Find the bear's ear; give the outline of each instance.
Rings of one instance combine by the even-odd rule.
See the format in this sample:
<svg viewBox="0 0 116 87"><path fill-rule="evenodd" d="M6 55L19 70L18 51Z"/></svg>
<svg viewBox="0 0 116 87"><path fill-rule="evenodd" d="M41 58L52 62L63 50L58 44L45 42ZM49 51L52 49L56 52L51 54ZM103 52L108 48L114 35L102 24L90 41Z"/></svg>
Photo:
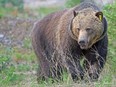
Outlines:
<svg viewBox="0 0 116 87"><path fill-rule="evenodd" d="M103 13L102 12L98 12L95 14L100 20L101 22L103 19Z"/></svg>
<svg viewBox="0 0 116 87"><path fill-rule="evenodd" d="M73 11L74 18L75 17L76 17L78 13L79 12Z"/></svg>

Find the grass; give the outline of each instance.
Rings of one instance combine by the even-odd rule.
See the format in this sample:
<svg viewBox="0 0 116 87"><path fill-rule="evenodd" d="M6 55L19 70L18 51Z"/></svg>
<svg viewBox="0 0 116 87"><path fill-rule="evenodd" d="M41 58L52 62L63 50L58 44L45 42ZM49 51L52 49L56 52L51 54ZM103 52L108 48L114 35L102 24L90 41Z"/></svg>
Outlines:
<svg viewBox="0 0 116 87"><path fill-rule="evenodd" d="M107 17L108 23L108 31L109 41L107 61L103 71L100 76L99 80L95 82L86 82L82 81L78 83L75 83L71 80L69 75L65 74L64 73L63 79L64 77L64 82L62 82L56 83L58 82L52 83L51 78L48 82L44 82L44 80L41 84L37 84L35 72L38 66L36 60L36 58L33 51L30 47L31 47L31 43L29 39L26 38L24 41L24 46L23 48L11 47L7 47L0 44L0 87L116 87L116 50L116 13L115 8L116 10L116 4L112 5L110 5L105 7L104 11L104 15ZM39 9L42 15L47 14L48 14L54 10L43 8L41 8ZM55 7L54 12L56 9Z"/></svg>
<svg viewBox="0 0 116 87"><path fill-rule="evenodd" d="M41 18L48 14L49 14L56 11L56 10L60 10L64 7L61 8L57 7L40 7L40 8L35 10L39 11L39 17Z"/></svg>
<svg viewBox="0 0 116 87"><path fill-rule="evenodd" d="M16 85L24 80L30 75L33 75L37 67L37 64L34 62L36 62L35 60L35 56L32 50L28 49L16 48L11 48L3 46L0 46L0 50L1 48L0 53L0 83L1 87L5 87L10 85L14 86L12 85Z"/></svg>
<svg viewBox="0 0 116 87"><path fill-rule="evenodd" d="M0 5L0 18L7 16L10 17L8 16L14 17L27 18L41 18L48 14L49 14L56 11L56 10L60 10L65 7L62 6L60 7L55 6L49 7L39 7L35 9L27 8L21 10L21 12L18 8L14 7L13 6L8 8L9 7L4 8L6 7L1 7Z"/></svg>

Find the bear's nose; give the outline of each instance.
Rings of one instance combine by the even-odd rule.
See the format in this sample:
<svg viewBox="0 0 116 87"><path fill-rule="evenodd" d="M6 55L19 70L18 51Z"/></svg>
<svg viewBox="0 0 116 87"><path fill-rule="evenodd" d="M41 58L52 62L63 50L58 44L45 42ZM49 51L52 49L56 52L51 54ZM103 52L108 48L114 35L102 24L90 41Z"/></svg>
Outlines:
<svg viewBox="0 0 116 87"><path fill-rule="evenodd" d="M85 45L85 41L84 40L80 40L82 41L79 41L80 46L81 45Z"/></svg>

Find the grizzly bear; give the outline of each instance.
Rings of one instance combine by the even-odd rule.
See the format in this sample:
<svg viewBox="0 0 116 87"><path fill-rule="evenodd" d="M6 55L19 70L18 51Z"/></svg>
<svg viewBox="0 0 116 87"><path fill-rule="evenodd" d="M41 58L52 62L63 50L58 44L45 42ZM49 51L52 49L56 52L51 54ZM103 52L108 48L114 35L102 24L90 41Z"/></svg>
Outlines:
<svg viewBox="0 0 116 87"><path fill-rule="evenodd" d="M86 3L84 2L79 5L72 8L50 14L42 19L36 23L35 22L34 28L32 34L32 45L37 56L39 67L37 74L38 75L38 79L42 78L43 79L52 78L61 79L61 76L63 72L63 69L66 69L70 74L73 80L75 81L79 79L82 79L86 72L91 80L95 80L98 79L99 75L103 68L106 60L108 43L107 30L107 21L103 14L97 6L91 3ZM83 62L80 63L80 62L83 57Z"/></svg>

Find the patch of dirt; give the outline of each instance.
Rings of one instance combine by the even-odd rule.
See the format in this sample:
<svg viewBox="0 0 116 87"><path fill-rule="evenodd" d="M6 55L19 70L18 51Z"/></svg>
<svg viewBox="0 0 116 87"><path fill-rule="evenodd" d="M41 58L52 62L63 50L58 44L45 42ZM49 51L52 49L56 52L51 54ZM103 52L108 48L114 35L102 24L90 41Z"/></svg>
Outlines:
<svg viewBox="0 0 116 87"><path fill-rule="evenodd" d="M30 38L31 33L33 26L33 25L36 20L32 19L25 19L10 17L4 17L0 19L0 35L1 35L0 39L4 39L1 41L3 44L8 44L9 41L10 43L9 44L14 46L15 45L22 45L23 40L26 38Z"/></svg>

